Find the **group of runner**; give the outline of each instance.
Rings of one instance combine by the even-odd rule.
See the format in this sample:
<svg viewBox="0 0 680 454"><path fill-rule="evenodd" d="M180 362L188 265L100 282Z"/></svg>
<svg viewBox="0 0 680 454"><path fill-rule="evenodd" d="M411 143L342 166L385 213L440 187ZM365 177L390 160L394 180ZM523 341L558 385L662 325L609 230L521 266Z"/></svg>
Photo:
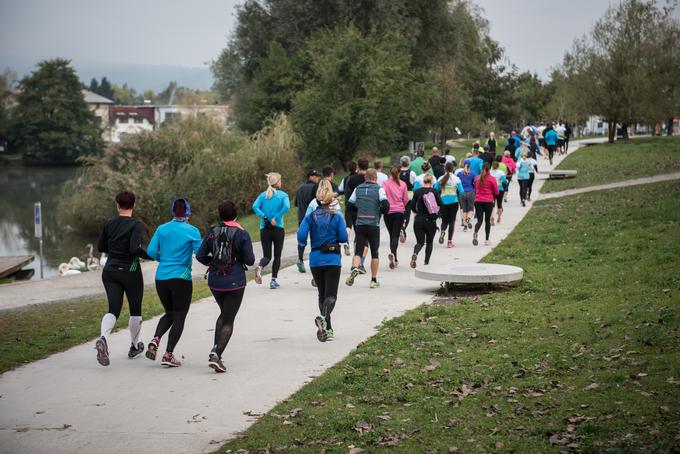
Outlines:
<svg viewBox="0 0 680 454"><path fill-rule="evenodd" d="M367 159L348 162L349 173L338 186L333 182L335 173L331 166L307 173L307 179L296 191L294 201L298 214L298 270L305 274L304 255L308 241L311 247L309 264L318 296L319 315L314 320L318 339L323 342L334 338L331 316L336 303L341 271L341 253L353 255L350 273L344 282L351 287L359 275L366 274L365 259L370 251L370 288L378 288L380 225L382 217L390 237L388 258L390 270L399 267L398 243L405 243L412 215L415 243L409 265L416 269L419 253L425 248L424 265L430 262L438 232L438 242L452 249L455 225L459 210L463 231L473 230L472 243L477 247L479 232L484 225L485 245L489 245L492 224L500 223L511 181L515 175L519 183L521 204L531 199L531 187L538 167L537 155L547 152L550 160L559 145L559 134L549 125L542 129L529 127L508 137L504 152L498 152L495 136L491 133L485 145L475 144L459 165L448 149L442 154L435 146L427 161L422 150L412 160L406 155L385 174L382 161L376 161L371 168ZM101 322L101 335L95 343L98 363L107 367L110 363L108 340L119 318L125 294L130 307L129 330L131 345L127 357L134 358L144 352L144 343L140 340L144 284L139 259L158 261L155 279L157 293L164 310L146 350L146 358L155 361L163 335L169 334L161 365L176 368L182 364L173 354L181 336L192 298L192 256L207 267L208 285L220 310L215 326L213 344L208 356L208 365L217 372L225 372L222 355L232 335L234 322L244 296L247 269L256 263L250 234L237 222L237 207L232 201L223 200L216 207L220 222L201 236L199 229L190 224L191 210L188 199L178 198L172 202L170 221L158 227L145 249L141 243L148 232L143 224L132 216L135 205L135 194L124 190L115 197L118 216L104 223L98 245L99 251L109 255L102 276L109 307ZM282 176L273 172L267 175L267 187L253 203L252 210L260 219L260 236L262 256L254 270L254 280L261 285L263 269L272 263L270 289L279 289L278 277L285 234L285 216L290 208L290 197L282 189ZM337 198L342 195L345 200L344 214ZM568 133L563 145L565 152L568 146ZM354 248L349 245L352 230Z"/></svg>

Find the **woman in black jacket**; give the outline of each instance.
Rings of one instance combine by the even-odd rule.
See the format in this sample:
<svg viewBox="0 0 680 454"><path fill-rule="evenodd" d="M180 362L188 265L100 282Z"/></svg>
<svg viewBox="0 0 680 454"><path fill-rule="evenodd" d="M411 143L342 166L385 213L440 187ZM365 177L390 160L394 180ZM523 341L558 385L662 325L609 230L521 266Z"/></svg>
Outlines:
<svg viewBox="0 0 680 454"><path fill-rule="evenodd" d="M439 208L443 203L437 190L433 188L434 178L432 175L426 175L423 180L423 186L417 189L414 193L412 201L412 210L415 214L413 227L416 238L416 243L410 264L411 268L416 268L416 263L418 254L422 249L424 245L426 249L425 256L425 265L428 264L432 253L437 227L436 221L439 216ZM427 207L425 197L427 193L431 193L437 206L436 213L430 213Z"/></svg>
<svg viewBox="0 0 680 454"><path fill-rule="evenodd" d="M208 230L201 245L196 257L199 262L208 266L208 285L220 309L220 314L216 322L214 344L209 356L209 366L217 372L227 372L222 360L222 355L232 335L234 322L242 301L246 285L246 268L254 264L255 260L251 239L247 231L236 222L237 210L233 202L225 200L218 205L219 216L221 221L220 225Z"/></svg>

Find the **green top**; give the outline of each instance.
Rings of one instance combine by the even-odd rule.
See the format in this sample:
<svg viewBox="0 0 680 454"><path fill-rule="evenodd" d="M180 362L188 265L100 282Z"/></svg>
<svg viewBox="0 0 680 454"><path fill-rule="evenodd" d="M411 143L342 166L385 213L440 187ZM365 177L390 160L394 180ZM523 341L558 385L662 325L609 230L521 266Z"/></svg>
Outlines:
<svg viewBox="0 0 680 454"><path fill-rule="evenodd" d="M409 169L415 173L417 177L418 176L422 174L422 170L421 165L425 162L424 158L419 156L412 161L409 167Z"/></svg>

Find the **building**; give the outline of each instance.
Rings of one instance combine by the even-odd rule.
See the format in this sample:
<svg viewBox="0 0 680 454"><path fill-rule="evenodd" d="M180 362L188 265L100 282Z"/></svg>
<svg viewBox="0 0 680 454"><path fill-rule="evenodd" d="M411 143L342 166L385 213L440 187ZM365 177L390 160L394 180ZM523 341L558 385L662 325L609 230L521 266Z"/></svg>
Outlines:
<svg viewBox="0 0 680 454"><path fill-rule="evenodd" d="M150 132L154 130L156 126L156 108L153 106L116 106L110 106L108 123L109 127L109 141L115 143L119 142L129 135L135 134L146 131Z"/></svg>
<svg viewBox="0 0 680 454"><path fill-rule="evenodd" d="M109 110L114 103L115 102L100 95L85 89L81 90L84 99L90 109L100 121L100 126L103 130L102 134L105 141L108 141L110 137L109 128Z"/></svg>
<svg viewBox="0 0 680 454"><path fill-rule="evenodd" d="M163 106L156 106L157 112L157 127L169 120L174 120L190 118L199 118L203 117L213 119L223 126L227 126L230 116L230 107L225 105L193 105L189 106L179 105L167 105Z"/></svg>

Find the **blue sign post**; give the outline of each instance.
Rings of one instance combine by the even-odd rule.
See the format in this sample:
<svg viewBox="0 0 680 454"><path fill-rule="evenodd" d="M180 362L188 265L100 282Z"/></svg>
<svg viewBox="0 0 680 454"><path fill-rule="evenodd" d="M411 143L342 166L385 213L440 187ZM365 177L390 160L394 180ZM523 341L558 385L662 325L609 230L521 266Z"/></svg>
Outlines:
<svg viewBox="0 0 680 454"><path fill-rule="evenodd" d="M43 271L43 242L42 235L43 231L41 202L36 202L34 205L34 228L35 238L39 239L40 270L40 276L42 280L44 276Z"/></svg>

